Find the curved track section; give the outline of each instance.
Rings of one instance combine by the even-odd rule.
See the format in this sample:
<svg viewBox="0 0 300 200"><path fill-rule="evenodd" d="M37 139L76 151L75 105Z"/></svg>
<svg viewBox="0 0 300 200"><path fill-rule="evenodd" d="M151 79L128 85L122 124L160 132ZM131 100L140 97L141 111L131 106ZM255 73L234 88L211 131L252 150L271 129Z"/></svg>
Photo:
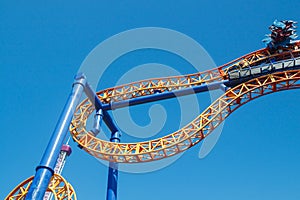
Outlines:
<svg viewBox="0 0 300 200"><path fill-rule="evenodd" d="M267 48L261 49L243 56L232 61L222 66L206 71L187 75L166 77L162 78L158 78L143 80L110 88L101 91L97 93L101 101L105 104L112 104L112 103L135 98L143 96L151 95L158 91L161 92L178 90L198 85L220 81L228 79L228 73L230 70L247 68L258 65L262 63L268 63L273 61L287 59L295 57L299 57L300 53L300 41L293 43L289 48L282 48L275 51L277 52L272 52Z"/></svg>
<svg viewBox="0 0 300 200"><path fill-rule="evenodd" d="M76 195L74 190L72 186L61 176L55 173L51 180L48 188L47 191L52 193L56 200L77 200ZM32 176L24 181L20 184L13 190L10 193L5 199L6 200L24 200L34 177Z"/></svg>
<svg viewBox="0 0 300 200"><path fill-rule="evenodd" d="M75 141L81 145L85 151L98 158L113 162L128 163L148 162L161 159L175 155L188 149L195 145L205 138L233 112L238 108L248 102L264 95L285 90L300 88L300 70L291 70L270 74L256 78L241 84L229 90L214 102L195 119L180 130L160 138L148 141L135 143L114 143L102 140L93 136L94 135L85 129L86 121L89 116L94 110L93 105L87 100L82 102L77 109L70 127L70 131ZM153 86L153 89L157 89L158 86ZM104 94L105 90L98 94ZM131 93L128 90L126 94ZM298 53L300 51L294 50ZM280 54L279 56L285 56Z"/></svg>

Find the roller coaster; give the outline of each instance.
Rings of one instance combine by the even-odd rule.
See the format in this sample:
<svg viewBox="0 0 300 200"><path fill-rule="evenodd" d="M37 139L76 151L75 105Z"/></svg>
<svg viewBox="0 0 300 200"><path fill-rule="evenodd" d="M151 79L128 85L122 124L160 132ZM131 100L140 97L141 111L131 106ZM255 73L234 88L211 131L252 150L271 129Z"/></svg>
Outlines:
<svg viewBox="0 0 300 200"><path fill-rule="evenodd" d="M34 177L27 179L10 192L6 200L32 199L39 200L49 198L44 194L50 191L56 199L76 199L75 192L71 185L54 170L60 162L56 160L61 157L63 141L68 131L83 150L95 157L110 162L107 195L108 200L117 199L117 189L118 163L139 163L160 160L181 153L194 146L204 139L231 114L240 107L248 102L265 95L286 90L296 89L300 88L300 41L296 41L295 22L288 20L284 21L276 21L270 27L271 33L265 41L268 47L250 53L214 69L187 75L148 79L130 83L102 90L95 93L87 81L85 76L81 74L76 76L71 93L58 123ZM119 131L108 111L115 109L192 94L220 89L224 90L224 94L217 99L196 118L179 130L159 138L147 141L132 143L121 143ZM102 119L112 133L110 141L103 140L97 137L100 131L100 126ZM95 111L94 128L89 131L86 126L88 120ZM79 99L83 91L88 96L79 104Z"/></svg>

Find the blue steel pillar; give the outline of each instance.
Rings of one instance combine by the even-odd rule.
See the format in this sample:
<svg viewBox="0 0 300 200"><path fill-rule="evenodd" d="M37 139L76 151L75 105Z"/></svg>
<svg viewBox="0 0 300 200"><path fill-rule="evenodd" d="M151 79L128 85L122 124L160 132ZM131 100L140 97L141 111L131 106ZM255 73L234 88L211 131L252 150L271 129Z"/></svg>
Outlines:
<svg viewBox="0 0 300 200"><path fill-rule="evenodd" d="M86 77L82 74L78 74L75 78L73 85L72 91L67 101L57 124L50 140L46 149L39 165L36 169L36 173L32 183L26 196L25 200L43 200L44 195L46 191L51 178L54 173L55 164L58 157L70 124L77 105L78 105L80 99L84 89L86 82Z"/></svg>
<svg viewBox="0 0 300 200"><path fill-rule="evenodd" d="M100 110L96 110L96 113L94 117L94 122L93 129L90 131L92 132L94 136L96 136L100 133L103 116L103 112L102 109L98 109Z"/></svg>
<svg viewBox="0 0 300 200"><path fill-rule="evenodd" d="M108 176L107 193L106 200L117 200L117 193L118 175L118 164L113 162L110 162L109 165ZM120 132L117 131L117 132L112 133L110 141L113 142L119 143L120 141Z"/></svg>
<svg viewBox="0 0 300 200"><path fill-rule="evenodd" d="M96 109L96 113L94 122L94 126L92 130L92 134L93 133L95 137L100 131L100 124L102 120L102 118L111 132L112 133L110 141L112 142L116 142L116 143L120 142L120 132L107 111L103 109L103 105L97 95L92 88L88 83L86 83L85 92L89 99L94 105ZM118 172L118 164L116 163L110 162L109 165L108 175L107 194L106 199L109 200L117 200L117 194Z"/></svg>

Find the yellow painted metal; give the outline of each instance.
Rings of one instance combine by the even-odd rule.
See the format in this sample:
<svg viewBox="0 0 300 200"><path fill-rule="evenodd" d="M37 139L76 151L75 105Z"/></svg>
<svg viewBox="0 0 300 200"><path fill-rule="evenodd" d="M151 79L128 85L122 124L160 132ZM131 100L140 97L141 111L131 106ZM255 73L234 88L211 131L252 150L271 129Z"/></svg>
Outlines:
<svg viewBox="0 0 300 200"><path fill-rule="evenodd" d="M57 200L77 200L75 192L73 188L63 177L58 174L54 174L49 184L47 191L53 193L53 197ZM34 177L32 176L24 181L11 191L5 199L6 200L21 200L25 199L27 193Z"/></svg>
<svg viewBox="0 0 300 200"><path fill-rule="evenodd" d="M70 131L74 139L85 151L98 158L112 162L129 163L147 162L158 160L178 154L190 148L198 143L206 137L234 111L241 106L248 102L261 96L280 91L300 88L300 69L274 73L256 78L241 84L229 90L215 101L194 120L179 130L160 138L148 141L133 143L115 143L99 139L86 130L86 122L88 118L94 110L94 106L87 98L78 106L70 126ZM188 75L159 78L144 80L110 88L98 92L97 94L102 103L111 103L153 94L158 90L161 92L178 90L194 86L228 79L228 72L233 69L243 69L273 60L283 60L300 56L300 42L296 42L289 47L280 49L275 52L271 52L266 48L248 54L215 69ZM52 178L47 191L53 193L54 199L65 200L76 199L76 194L72 187L64 178L56 173ZM21 200L25 198L34 177L30 177L15 188L4 200Z"/></svg>
<svg viewBox="0 0 300 200"><path fill-rule="evenodd" d="M300 54L300 42L296 42L291 46L287 48L280 49L275 52L270 52L267 48L261 49L243 56L217 68L205 71L187 75L158 78L143 80L122 85L111 88L105 89L97 93L100 99L104 103L110 103L136 98L141 96L145 96L153 94L158 90L162 92L182 89L206 83L210 83L216 81L220 81L228 78L227 75L229 70L234 69L240 69L259 64L273 59L277 60L281 60L293 57L298 57Z"/></svg>
<svg viewBox="0 0 300 200"><path fill-rule="evenodd" d="M300 70L290 70L288 71L275 73L256 78L241 84L229 90L215 101L194 120L179 130L160 138L148 141L133 143L114 143L94 137L92 133L87 131L85 125L89 116L94 110L94 106L88 100L84 100L78 107L70 127L70 131L75 141L82 146L85 151L98 158L113 162L128 163L148 162L169 157L184 151L198 143L206 137L226 118L235 110L244 104L254 99L267 94L284 90L300 88ZM122 88L123 96L133 92ZM157 89L162 86L151 84L152 89ZM181 84L180 80L179 82L172 82L175 86ZM100 94L104 94L106 90L100 92ZM294 53L300 53L296 49ZM117 92L120 89L112 89ZM285 56L281 54L277 56ZM141 87L149 87L145 85ZM116 93L114 95L120 95Z"/></svg>

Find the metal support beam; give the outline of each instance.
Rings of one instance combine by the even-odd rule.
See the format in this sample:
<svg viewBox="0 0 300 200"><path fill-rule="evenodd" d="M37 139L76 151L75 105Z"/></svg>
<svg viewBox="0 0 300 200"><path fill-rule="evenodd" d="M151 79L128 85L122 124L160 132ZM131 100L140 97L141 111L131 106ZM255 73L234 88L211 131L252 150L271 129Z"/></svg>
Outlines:
<svg viewBox="0 0 300 200"><path fill-rule="evenodd" d="M220 89L224 92L225 92L229 89L228 88L225 84L221 84L220 87Z"/></svg>
<svg viewBox="0 0 300 200"><path fill-rule="evenodd" d="M102 118L111 132L112 132L110 141L113 142L120 142L120 138L121 136L116 125L114 123L111 117L107 111L103 109L103 105L97 95L88 83L87 83L85 88L85 92L89 99L93 104L94 105L96 110L96 114L94 123L94 127L92 130L93 134L96 135L99 133L100 129L100 125ZM107 192L107 196L106 199L109 200L117 200L117 194L118 172L118 164L116 163L111 163L113 162L109 163L108 176Z"/></svg>
<svg viewBox="0 0 300 200"><path fill-rule="evenodd" d="M192 94L204 92L211 90L215 90L219 89L222 84L226 85L228 82L228 80L223 80L225 81L221 81L208 84L205 84L188 88L177 90L171 92L167 92L159 93L157 92L154 94L146 96L142 96L137 98L116 102L109 104L104 104L101 106L103 110L113 110L119 108L141 104L156 101L172 98L189 95Z"/></svg>
<svg viewBox="0 0 300 200"><path fill-rule="evenodd" d="M97 95L88 83L87 83L85 88L85 92L89 99L93 104L95 106L96 110L102 110L103 118L103 120L112 133L114 133L118 131L118 130L112 119L107 111L103 109L103 106L100 100Z"/></svg>
<svg viewBox="0 0 300 200"><path fill-rule="evenodd" d="M117 193L118 175L118 163L116 163L110 162L109 165L108 175L107 192L106 200L117 200ZM120 141L120 136L121 138L120 132L116 132L112 133L110 141L119 143Z"/></svg>
<svg viewBox="0 0 300 200"><path fill-rule="evenodd" d="M83 92L86 81L86 77L82 74L78 74L75 78L71 94L70 94L63 110L54 131L46 149L39 165L36 169L36 173L27 195L26 196L25 200L43 200L46 191L51 178L54 173L54 170L56 163L58 157L70 124L77 105L78 105L80 99Z"/></svg>
<svg viewBox="0 0 300 200"><path fill-rule="evenodd" d="M92 132L94 136L96 136L100 133L103 116L103 112L102 109L98 109L100 110L97 110L95 115L94 118L94 122L93 129L90 131Z"/></svg>

